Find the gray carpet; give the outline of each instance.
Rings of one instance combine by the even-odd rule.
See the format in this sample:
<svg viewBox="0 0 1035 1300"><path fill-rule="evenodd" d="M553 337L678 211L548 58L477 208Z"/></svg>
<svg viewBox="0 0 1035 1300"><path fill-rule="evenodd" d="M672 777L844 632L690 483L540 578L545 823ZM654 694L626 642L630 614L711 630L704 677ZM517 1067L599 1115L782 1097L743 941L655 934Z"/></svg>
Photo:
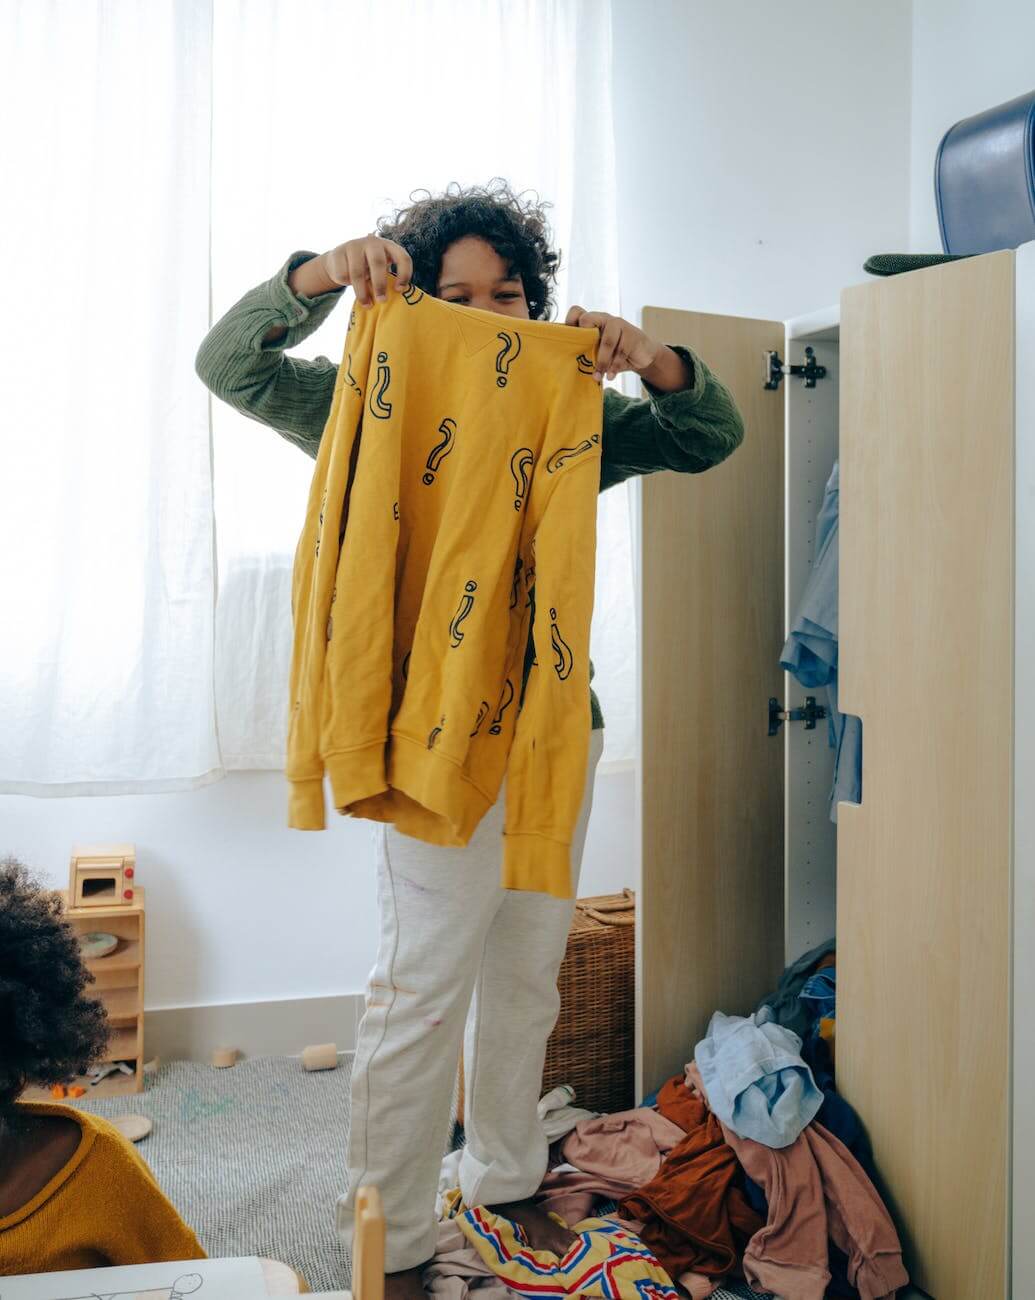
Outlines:
<svg viewBox="0 0 1035 1300"><path fill-rule="evenodd" d="M343 1055L338 1070L306 1073L296 1058L248 1059L225 1071L189 1062L172 1062L147 1079L145 1093L122 1098L84 1099L77 1105L106 1117L137 1112L153 1119L155 1129L137 1148L210 1256L262 1256L280 1260L302 1273L314 1292L348 1288L352 1282L348 1257L334 1230L334 1206L345 1185L351 1058ZM743 1284L714 1292L714 1300L761 1300L761 1295Z"/></svg>
<svg viewBox="0 0 1035 1300"><path fill-rule="evenodd" d="M343 1056L337 1070L307 1073L296 1058L257 1058L224 1070L182 1061L162 1066L141 1095L81 1101L82 1108L107 1116L139 1112L153 1119L154 1131L136 1147L211 1256L262 1256L280 1260L303 1274L313 1291L344 1289L351 1285L350 1263L333 1227L335 1201L345 1186L351 1057Z"/></svg>

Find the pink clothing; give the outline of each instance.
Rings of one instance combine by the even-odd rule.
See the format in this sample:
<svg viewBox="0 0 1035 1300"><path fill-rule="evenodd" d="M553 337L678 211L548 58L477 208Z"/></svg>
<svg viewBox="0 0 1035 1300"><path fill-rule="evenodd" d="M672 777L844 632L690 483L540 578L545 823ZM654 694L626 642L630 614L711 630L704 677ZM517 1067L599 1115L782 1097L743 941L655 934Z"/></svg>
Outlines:
<svg viewBox="0 0 1035 1300"><path fill-rule="evenodd" d="M687 1087L697 1092L707 1104L708 1100L699 1068L694 1060L685 1065L685 1082Z"/></svg>
<svg viewBox="0 0 1035 1300"><path fill-rule="evenodd" d="M435 1255L422 1271L422 1284L427 1294L435 1300L510 1300L513 1294L501 1279L482 1260L475 1249L470 1245L454 1219L439 1222Z"/></svg>
<svg viewBox="0 0 1035 1300"><path fill-rule="evenodd" d="M653 1109L640 1108L580 1121L560 1146L563 1159L584 1173L597 1173L635 1189L649 1182L656 1176L664 1156L685 1138L683 1130Z"/></svg>
<svg viewBox="0 0 1035 1300"><path fill-rule="evenodd" d="M764 1189L769 1207L768 1223L750 1240L743 1261L745 1275L752 1285L800 1300L823 1300L830 1277L828 1266L828 1237L848 1258L848 1278L863 1300L883 1300L908 1283L898 1236L887 1210L863 1169L839 1139L814 1120L791 1146L777 1150L738 1136L723 1124L723 1135L749 1177ZM693 1061L685 1066L686 1084L708 1102L698 1065Z"/></svg>
<svg viewBox="0 0 1035 1300"><path fill-rule="evenodd" d="M753 1236L744 1255L744 1272L751 1285L803 1300L823 1300L830 1277L828 1266L828 1237L848 1258L848 1278L863 1300L883 1300L908 1283L897 1233L883 1204L862 1168L841 1141L814 1120L791 1146L776 1150L737 1135L723 1124L723 1135L749 1177L763 1188L769 1205L768 1224Z"/></svg>
<svg viewBox="0 0 1035 1300"><path fill-rule="evenodd" d="M570 1226L593 1216L595 1206L598 1200L618 1200L636 1189L624 1182L613 1180L598 1174L563 1169L548 1171L534 1199L543 1210L556 1214Z"/></svg>
<svg viewBox="0 0 1035 1300"><path fill-rule="evenodd" d="M600 1200L619 1200L653 1179L658 1173L664 1156L686 1136L681 1129L652 1109L640 1108L580 1121L575 1128L557 1147L561 1159L575 1168L552 1170L546 1174L536 1198L543 1209L556 1214L569 1224L575 1224L593 1215L595 1204Z"/></svg>

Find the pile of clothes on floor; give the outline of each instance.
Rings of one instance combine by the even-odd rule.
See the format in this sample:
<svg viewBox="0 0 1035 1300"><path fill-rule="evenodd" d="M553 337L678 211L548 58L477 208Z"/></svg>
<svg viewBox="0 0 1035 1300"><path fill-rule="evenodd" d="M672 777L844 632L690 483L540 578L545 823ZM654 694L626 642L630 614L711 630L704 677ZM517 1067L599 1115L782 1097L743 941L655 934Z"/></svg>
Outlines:
<svg viewBox="0 0 1035 1300"><path fill-rule="evenodd" d="M812 951L786 970L778 988L749 1018L716 1013L681 1074L668 1079L639 1108L603 1116L577 1109L571 1089L557 1089L540 1102L540 1116L552 1141L550 1166L537 1197L543 1208L570 1226L578 1238L563 1258L529 1248L519 1225L482 1207L465 1207L455 1189L458 1151L447 1156L443 1166L439 1249L423 1278L430 1293L457 1300L476 1290L512 1291L529 1299L580 1294L615 1300L703 1300L741 1282L788 1300L820 1300L827 1295L882 1300L908 1284L896 1230L876 1189L871 1153L859 1118L835 1089L836 955L832 941Z"/></svg>

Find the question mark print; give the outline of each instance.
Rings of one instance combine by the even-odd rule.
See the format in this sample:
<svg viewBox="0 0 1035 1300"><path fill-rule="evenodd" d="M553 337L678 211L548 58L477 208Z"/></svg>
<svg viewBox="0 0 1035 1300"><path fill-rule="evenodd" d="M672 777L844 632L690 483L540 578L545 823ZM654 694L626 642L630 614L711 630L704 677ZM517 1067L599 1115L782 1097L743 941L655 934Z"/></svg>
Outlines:
<svg viewBox="0 0 1035 1300"><path fill-rule="evenodd" d="M550 612L551 622L551 643L557 658L555 669L560 680L565 681L572 671L573 663L573 656L571 650L561 636L556 622L557 616L556 609L551 608Z"/></svg>
<svg viewBox="0 0 1035 1300"><path fill-rule="evenodd" d="M534 455L530 448L520 448L512 456L510 466L515 486L515 494L514 507L517 512L521 510L529 484L528 473L534 463Z"/></svg>
<svg viewBox="0 0 1035 1300"><path fill-rule="evenodd" d="M580 372L585 375L590 375L594 373L595 367L594 362L584 354L577 356L577 365Z"/></svg>
<svg viewBox="0 0 1035 1300"><path fill-rule="evenodd" d="M512 681L508 678L505 683L504 689L500 704L490 729L490 734L497 735L501 734L503 716L514 699L514 687Z"/></svg>
<svg viewBox="0 0 1035 1300"><path fill-rule="evenodd" d="M593 446L599 442L599 435L593 435L591 439L585 439L577 446L573 448L562 448L551 457L547 464L547 472L551 474L561 469L567 462L588 451L592 450Z"/></svg>
<svg viewBox="0 0 1035 1300"><path fill-rule="evenodd" d="M433 749L437 741L445 726L445 717L440 718L440 724L431 730L427 743L427 748L429 751Z"/></svg>
<svg viewBox="0 0 1035 1300"><path fill-rule="evenodd" d="M377 354L378 368L378 387L371 394L369 405L371 414L380 419L388 419L392 414L392 405L384 399L391 381L391 374L387 352L382 351Z"/></svg>
<svg viewBox="0 0 1035 1300"><path fill-rule="evenodd" d="M351 372L351 366L352 358L351 353L346 353L345 378L347 384L358 395L362 396L362 390L354 378Z"/></svg>
<svg viewBox="0 0 1035 1300"><path fill-rule="evenodd" d="M477 736L480 730L482 724L489 711L490 707L488 701L482 700L477 717L475 727L471 733L469 738L473 738Z"/></svg>
<svg viewBox="0 0 1035 1300"><path fill-rule="evenodd" d="M522 558L519 556L516 561L513 579L511 600L509 608L512 610L517 606L523 562Z"/></svg>
<svg viewBox="0 0 1035 1300"><path fill-rule="evenodd" d="M449 418L444 418L440 425L438 431L443 436L440 442L435 445L428 457L426 463L426 471L423 475L422 480L424 484L430 486L434 484L436 475L443 460L449 455L453 448L456 428L456 422Z"/></svg>
<svg viewBox="0 0 1035 1300"><path fill-rule="evenodd" d="M406 291L401 296L408 305L412 306L417 304L424 296L424 292L414 284L411 284Z"/></svg>
<svg viewBox="0 0 1035 1300"><path fill-rule="evenodd" d="M465 593L461 598L456 614L450 624L450 632L451 644L453 648L459 648L464 638L464 634L461 630L462 623L469 616L474 604L474 593L477 589L477 583L471 579L465 586Z"/></svg>
<svg viewBox="0 0 1035 1300"><path fill-rule="evenodd" d="M521 340L519 334L502 331L497 334L497 338L503 342L503 346L496 357L497 385L501 389L506 387L509 375L509 369L521 352Z"/></svg>

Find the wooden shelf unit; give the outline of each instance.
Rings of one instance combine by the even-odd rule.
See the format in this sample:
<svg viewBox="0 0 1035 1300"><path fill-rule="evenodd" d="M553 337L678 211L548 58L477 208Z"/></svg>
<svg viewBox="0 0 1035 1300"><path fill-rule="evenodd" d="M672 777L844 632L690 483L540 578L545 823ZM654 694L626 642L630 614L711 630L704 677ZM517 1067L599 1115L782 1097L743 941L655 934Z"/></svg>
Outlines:
<svg viewBox="0 0 1035 1300"><path fill-rule="evenodd" d="M107 906L68 907L68 890L59 891L66 918L77 933L106 932L118 937L118 947L108 956L86 960L85 965L95 979L87 993L104 1003L111 1025L111 1039L104 1059L126 1061L134 1066L134 1076L113 1075L92 1087L87 1079L78 1080L79 1085L87 1088L87 1097L119 1095L143 1091L144 1023L145 891L137 886L132 903Z"/></svg>

